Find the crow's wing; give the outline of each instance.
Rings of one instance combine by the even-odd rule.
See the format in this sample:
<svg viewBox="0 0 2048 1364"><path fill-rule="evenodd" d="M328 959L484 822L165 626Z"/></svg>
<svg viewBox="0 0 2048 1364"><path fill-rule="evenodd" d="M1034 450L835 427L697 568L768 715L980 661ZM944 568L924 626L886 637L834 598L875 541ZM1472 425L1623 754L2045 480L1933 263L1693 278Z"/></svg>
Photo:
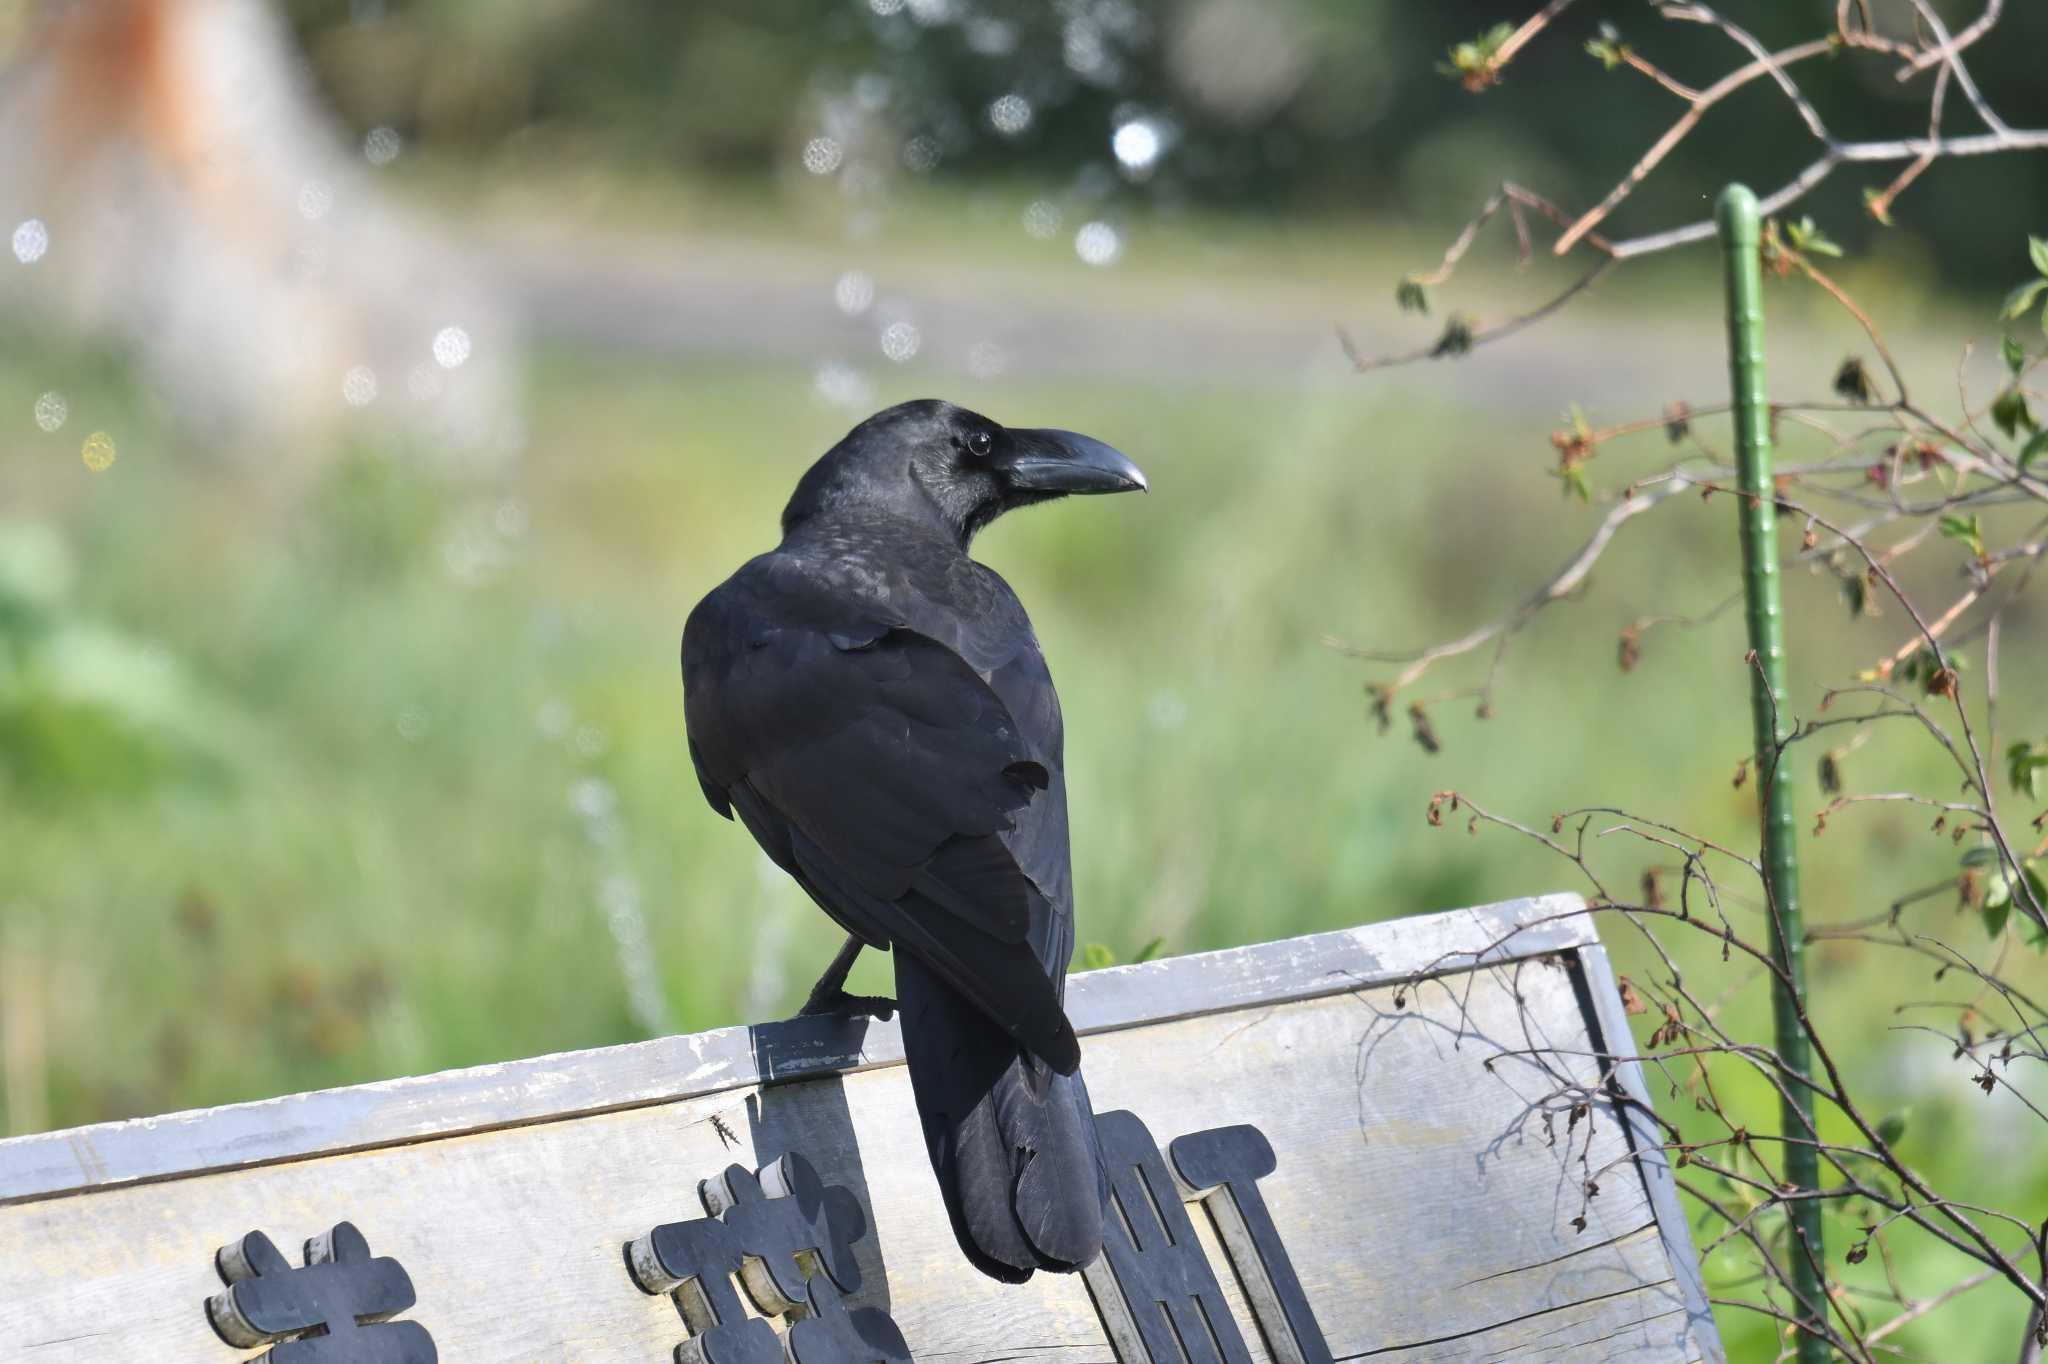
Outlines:
<svg viewBox="0 0 2048 1364"><path fill-rule="evenodd" d="M839 920L870 942L913 952L1027 1047L1065 1074L1078 1065L1078 1046L1060 1005L1064 959L1049 969L1038 945L1064 939L1055 906L1013 857L1001 836L1050 779L1008 709L978 673L948 646L896 623L864 618L832 619L829 609L790 610L786 601L763 601L727 585L693 611L682 642L687 725L700 782L720 813L737 812L766 850Z"/></svg>

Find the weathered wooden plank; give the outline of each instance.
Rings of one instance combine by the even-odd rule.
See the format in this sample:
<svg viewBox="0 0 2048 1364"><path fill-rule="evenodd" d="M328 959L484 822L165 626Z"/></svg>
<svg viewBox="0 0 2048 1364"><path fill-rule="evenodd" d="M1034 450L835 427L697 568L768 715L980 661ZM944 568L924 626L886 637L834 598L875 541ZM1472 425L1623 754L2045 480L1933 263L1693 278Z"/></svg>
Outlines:
<svg viewBox="0 0 2048 1364"><path fill-rule="evenodd" d="M891 1064L902 1060L896 1024L814 1018L660 1039L182 1113L0 1140L0 1203L210 1170L226 1169L690 1098L763 1083ZM1305 998L1471 964L1478 954L1505 961L1597 942L1577 896L1552 895L1088 973L1072 978L1069 1011L1081 1033L1099 1033L1262 1002Z"/></svg>
<svg viewBox="0 0 2048 1364"><path fill-rule="evenodd" d="M1672 1306L1656 1287L1628 1290L1597 1301L1568 1304L1527 1317L1500 1322L1479 1333L1460 1333L1408 1345L1337 1356L1340 1361L1374 1360L1384 1364L1464 1364L1468 1361L1514 1360L1518 1364L1625 1364L1678 1361L1694 1364L1703 1359L1688 1339L1684 1309Z"/></svg>
<svg viewBox="0 0 2048 1364"><path fill-rule="evenodd" d="M958 1257L923 1153L901 1065L389 1146L0 1205L0 1357L49 1364L125 1359L230 1360L199 1308L216 1287L212 1249L258 1227L288 1246L346 1216L411 1272L420 1300L409 1316L430 1327L446 1360L650 1362L684 1336L673 1306L630 1285L619 1248L656 1223L695 1215L694 1184L735 1159L753 1165L793 1147L861 1198L873 1228L862 1249L866 1301L890 1309L921 1360L1108 1364L1112 1356L1079 1278L1041 1275L1020 1288L981 1279ZM1267 1134L1280 1164L1261 1189L1336 1357L1410 1361L1718 1359L1709 1322L1691 1319L1649 1189L1625 1157L1631 1135L1605 1102L1572 1125L1574 1097L1599 1079L1576 950L1413 983L1396 971L1380 983L1099 1033L1086 1048L1091 1087L1099 1107L1136 1111L1162 1146L1182 1132L1247 1121ZM1267 1357L1205 1217L1194 1219L1258 1360ZM1581 1196L1588 1171L1601 1171L1598 1197ZM1533 1044L1555 1049L1547 1058L1510 1055Z"/></svg>

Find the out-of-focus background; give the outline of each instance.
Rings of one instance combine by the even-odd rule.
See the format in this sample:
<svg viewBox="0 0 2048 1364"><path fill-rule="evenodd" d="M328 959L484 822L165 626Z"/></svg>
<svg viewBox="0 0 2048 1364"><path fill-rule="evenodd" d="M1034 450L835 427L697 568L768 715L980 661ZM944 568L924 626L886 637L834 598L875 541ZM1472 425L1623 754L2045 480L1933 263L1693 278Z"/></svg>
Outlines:
<svg viewBox="0 0 2048 1364"><path fill-rule="evenodd" d="M869 410L921 395L1110 439L1147 468L1151 497L1070 504L1003 522L979 546L1030 605L1066 702L1082 936L1094 959L1205 949L1568 886L1568 866L1506 836L1425 827L1427 795L1455 787L1536 825L1569 804L1621 804L1736 843L1753 839L1753 789L1730 783L1749 730L1740 614L1654 636L1632 672L1616 667L1616 634L1641 616L1705 611L1735 588L1733 508L1693 504L1622 540L1584 593L1516 641L1489 720L1437 706L1438 753L1370 718L1364 667L1324 641L1417 647L1496 617L1583 543L1599 512L1561 495L1549 436L1576 402L1598 423L1727 393L1712 248L1647 259L1557 318L1460 361L1354 375L1331 325L1375 351L1425 344L1442 323L1397 312L1394 282L1428 265L1502 178L1591 204L1678 111L1667 93L1582 51L1603 18L1701 80L1729 69L1710 32L1671 34L1639 4L1595 5L1476 97L1435 69L1451 45L1533 7L1471 0L753 0L686 4L440 0L0 0L0 622L0 1133L27 1131L780 1016L798 1002L837 934L698 794L684 746L675 641L696 598L774 537L776 512L805 465ZM1847 249L1838 274L1876 311L1908 366L1946 382L1969 339L1986 340L2048 199L2048 157L1943 162L1878 228L1851 167L1802 207ZM2015 1152L2019 1105L1976 1093L1938 1040L1887 1031L1912 987L1845 945L1813 962L1819 1006L1848 1019L1871 1090L1913 1118L1913 1158L2048 1192L2048 1160ZM1727 178L1774 186L1811 158L1794 114L1762 83L1718 112L1617 218L1645 231L1701 217ZM1810 914L1848 920L1954 868L1955 850L1903 806L1809 843ZM1792 572L1797 706L1901 642L1902 619L1845 610L1833 575ZM1770 295L1774 390L1818 397L1860 336L1810 288ZM2022 5L1973 68L2014 123L2048 124L2048 9ZM1548 259L1519 272L1507 234L1488 236L1440 304L1503 316L1570 278ZM1887 68L1842 62L1807 85L1847 134L1916 116ZM1938 782L1939 756L1902 733L1849 757L1859 783ZM1726 7L1767 42L1823 26L1833 5L1764 0ZM2008 621L2007 677L2043 676L2038 613ZM1602 455L1604 488L1663 458L1655 445ZM2013 685L2005 724L2040 730L2039 690ZM1761 979L1729 973L1730 1009L1764 1015ZM886 992L886 960L855 979Z"/></svg>

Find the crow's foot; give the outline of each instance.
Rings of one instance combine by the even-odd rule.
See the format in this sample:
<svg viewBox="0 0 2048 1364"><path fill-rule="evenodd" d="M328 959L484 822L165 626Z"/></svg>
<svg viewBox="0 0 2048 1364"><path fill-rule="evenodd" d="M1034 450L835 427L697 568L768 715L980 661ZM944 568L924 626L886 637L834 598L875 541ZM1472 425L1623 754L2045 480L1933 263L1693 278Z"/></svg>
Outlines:
<svg viewBox="0 0 2048 1364"><path fill-rule="evenodd" d="M815 990L798 1013L799 1017L833 1014L843 1014L850 1017L871 1017L881 1021L888 1021L895 1014L896 1002L888 997L849 994L842 989L836 988L830 991Z"/></svg>

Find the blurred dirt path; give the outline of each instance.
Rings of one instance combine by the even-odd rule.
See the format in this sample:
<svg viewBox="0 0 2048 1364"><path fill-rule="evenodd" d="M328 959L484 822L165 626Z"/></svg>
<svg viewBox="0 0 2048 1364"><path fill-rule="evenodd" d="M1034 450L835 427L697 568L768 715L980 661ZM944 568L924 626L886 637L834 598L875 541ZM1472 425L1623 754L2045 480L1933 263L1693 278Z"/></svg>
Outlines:
<svg viewBox="0 0 2048 1364"><path fill-rule="evenodd" d="M712 358L818 366L837 361L877 376L890 368L879 339L891 321L915 326L919 344L907 372L1030 380L1069 377L1279 387L1350 385L1366 391L1428 392L1510 409L1537 407L1555 417L1570 402L1661 404L1675 375L1691 375L1695 398L1726 393L1717 328L1618 327L1589 305L1457 362L1432 362L1361 378L1350 369L1332 329L1341 316L1367 354L1415 345L1430 334L1430 321L1394 318L1387 301L1334 298L1292 279L1268 287L1241 279L1216 282L1133 272L966 267L958 261L877 267L874 301L854 316L834 302L845 254L724 239L611 238L527 230L499 232L480 245L478 260L542 340Z"/></svg>

